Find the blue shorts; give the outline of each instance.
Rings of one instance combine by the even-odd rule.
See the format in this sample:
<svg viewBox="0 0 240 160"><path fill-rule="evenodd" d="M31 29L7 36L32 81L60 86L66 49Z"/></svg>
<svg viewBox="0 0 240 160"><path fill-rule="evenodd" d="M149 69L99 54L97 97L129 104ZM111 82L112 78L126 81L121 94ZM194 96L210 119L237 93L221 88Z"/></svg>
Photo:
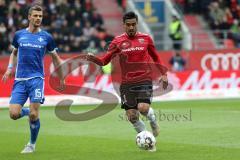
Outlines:
<svg viewBox="0 0 240 160"><path fill-rule="evenodd" d="M41 78L39 77L31 79L21 81L15 80L14 83L11 97L10 104L20 104L22 107L25 104L29 96L30 102L31 103L39 103L43 104L44 102L44 80Z"/></svg>

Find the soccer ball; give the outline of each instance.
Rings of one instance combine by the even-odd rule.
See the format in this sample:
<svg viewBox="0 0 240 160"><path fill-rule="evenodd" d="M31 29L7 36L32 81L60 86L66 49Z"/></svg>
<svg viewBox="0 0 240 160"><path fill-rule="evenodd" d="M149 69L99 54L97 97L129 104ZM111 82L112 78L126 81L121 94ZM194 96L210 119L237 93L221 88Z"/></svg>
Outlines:
<svg viewBox="0 0 240 160"><path fill-rule="evenodd" d="M136 143L139 148L146 150L148 150L154 147L156 143L156 140L152 133L148 131L143 131L139 133L138 133L136 137Z"/></svg>

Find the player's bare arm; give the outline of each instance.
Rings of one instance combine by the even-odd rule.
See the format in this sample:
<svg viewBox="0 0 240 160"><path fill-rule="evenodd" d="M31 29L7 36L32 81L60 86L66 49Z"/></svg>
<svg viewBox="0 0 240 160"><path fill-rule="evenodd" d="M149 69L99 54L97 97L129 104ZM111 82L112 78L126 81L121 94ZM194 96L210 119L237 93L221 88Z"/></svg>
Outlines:
<svg viewBox="0 0 240 160"><path fill-rule="evenodd" d="M2 78L2 80L5 84L6 82L10 77L11 79L13 67L15 66L17 58L17 52L18 50L14 48L12 51L11 55L10 56L9 63L6 71Z"/></svg>
<svg viewBox="0 0 240 160"><path fill-rule="evenodd" d="M52 60L55 68L59 68L57 70L57 74L60 79L60 89L63 90L65 86L65 82L63 72L62 65L61 67L62 61L58 55L56 51L53 51L51 55L52 56Z"/></svg>
<svg viewBox="0 0 240 160"><path fill-rule="evenodd" d="M92 62L100 66L104 66L108 64L111 60L118 52L118 50L116 49L109 51L105 54L103 55L105 56L99 57L93 55L95 54L91 53L88 53L86 58L87 60Z"/></svg>
<svg viewBox="0 0 240 160"><path fill-rule="evenodd" d="M104 64L101 60L101 59L96 56L94 56L94 54L89 52L89 54L88 52L86 58L89 62L90 61L100 66L104 66Z"/></svg>
<svg viewBox="0 0 240 160"><path fill-rule="evenodd" d="M161 62L157 54L158 54L154 44L153 45L153 41L149 36L149 48L148 46L149 53L152 58L154 61L154 62L162 64L161 63ZM167 89L168 84L168 80L166 71L164 70L163 69L161 66L158 66L159 69L162 74L161 79L160 77L160 82L164 83L163 84L163 89Z"/></svg>

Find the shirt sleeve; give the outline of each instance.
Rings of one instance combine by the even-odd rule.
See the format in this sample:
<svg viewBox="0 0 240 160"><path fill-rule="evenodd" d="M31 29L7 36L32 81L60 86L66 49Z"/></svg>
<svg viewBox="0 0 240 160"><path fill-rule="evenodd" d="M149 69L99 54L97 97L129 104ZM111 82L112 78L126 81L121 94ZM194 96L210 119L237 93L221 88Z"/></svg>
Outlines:
<svg viewBox="0 0 240 160"><path fill-rule="evenodd" d="M52 35L49 34L48 39L47 48L48 52L53 53L53 51L56 51L58 49L54 40L52 36Z"/></svg>
<svg viewBox="0 0 240 160"><path fill-rule="evenodd" d="M107 65L112 59L113 58L115 57L116 53L120 52L119 51L119 48L116 42L116 40L113 40L109 46L107 52L101 59L102 60L104 65Z"/></svg>
<svg viewBox="0 0 240 160"><path fill-rule="evenodd" d="M148 39L149 39L148 50L149 54L153 60L157 65L157 67L160 71L162 74L166 74L167 70L167 68L162 65L160 58L158 55L158 53L153 42L152 38L149 36Z"/></svg>
<svg viewBox="0 0 240 160"><path fill-rule="evenodd" d="M18 39L19 35L18 32L16 32L13 38L12 45L15 49L18 49L19 45L18 43Z"/></svg>
<svg viewBox="0 0 240 160"><path fill-rule="evenodd" d="M104 66L108 64L116 55L119 51L120 51L118 46L117 45L115 38L110 44L108 48L107 53L106 52L103 56L99 57L92 57L91 61L101 66Z"/></svg>

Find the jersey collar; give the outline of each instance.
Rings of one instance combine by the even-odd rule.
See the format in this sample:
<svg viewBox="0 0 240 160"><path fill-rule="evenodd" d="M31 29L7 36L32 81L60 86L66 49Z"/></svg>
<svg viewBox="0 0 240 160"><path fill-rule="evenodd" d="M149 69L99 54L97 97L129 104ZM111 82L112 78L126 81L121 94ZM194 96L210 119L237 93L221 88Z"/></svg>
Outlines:
<svg viewBox="0 0 240 160"><path fill-rule="evenodd" d="M133 39L138 36L139 32L137 31L135 35L136 36L131 37L130 38L126 32L124 33L126 37L127 36L129 38Z"/></svg>
<svg viewBox="0 0 240 160"><path fill-rule="evenodd" d="M42 30L40 27L37 32L33 33L29 31L29 28L26 28L26 32L27 31L33 34L41 32Z"/></svg>

